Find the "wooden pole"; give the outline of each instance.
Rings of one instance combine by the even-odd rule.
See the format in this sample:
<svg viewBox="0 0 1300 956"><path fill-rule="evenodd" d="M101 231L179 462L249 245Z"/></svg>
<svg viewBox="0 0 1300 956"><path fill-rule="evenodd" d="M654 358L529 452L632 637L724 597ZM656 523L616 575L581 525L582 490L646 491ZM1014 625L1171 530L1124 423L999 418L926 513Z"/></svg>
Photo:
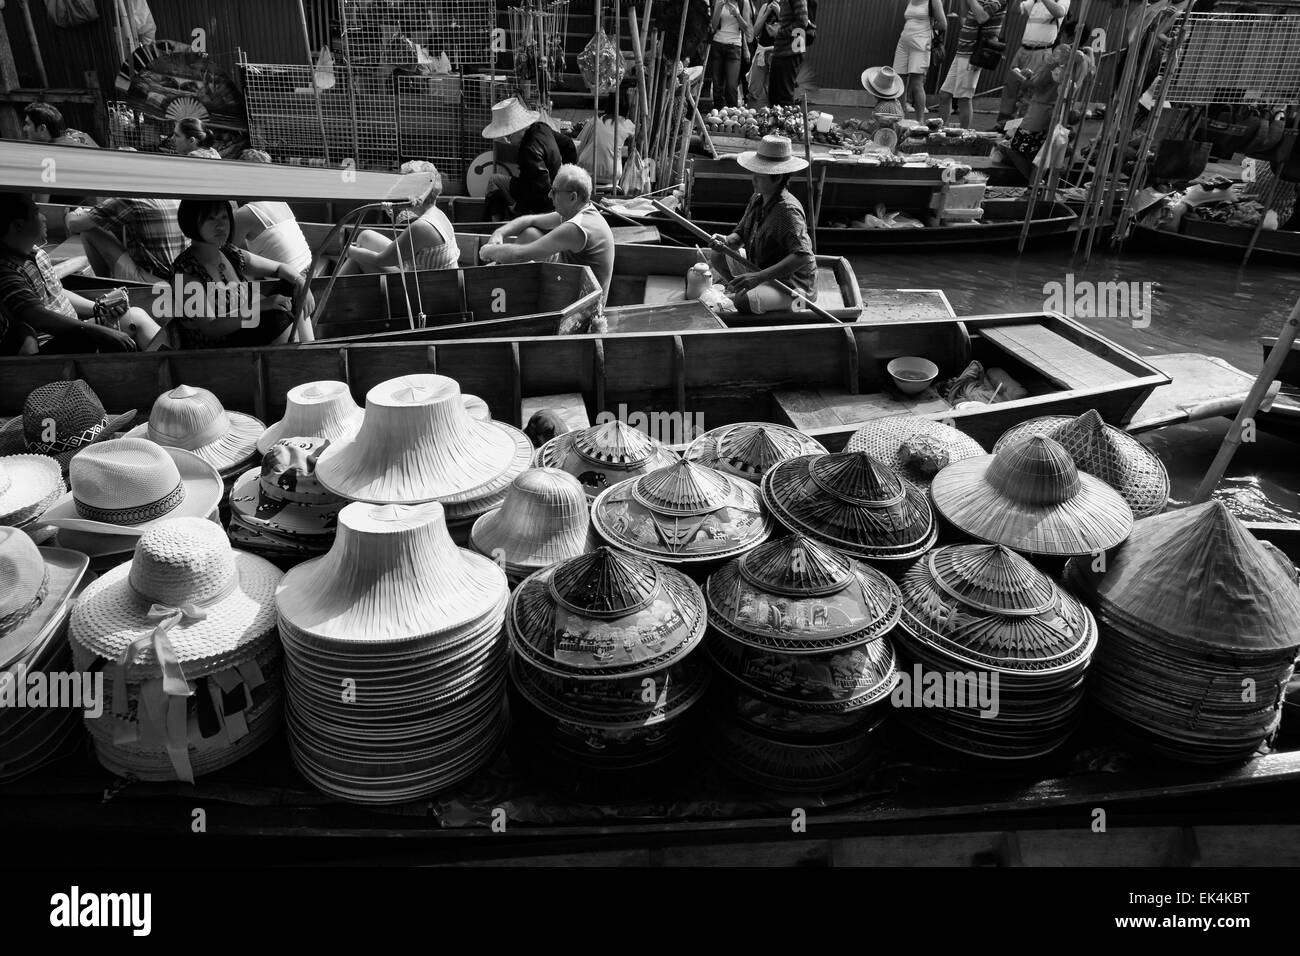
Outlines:
<svg viewBox="0 0 1300 956"><path fill-rule="evenodd" d="M1191 503L1198 504L1208 500L1221 479L1242 441L1244 428L1248 422L1252 424L1261 404L1285 361L1290 355L1292 346L1300 329L1300 300L1297 300L1247 397L1208 471L1197 490Z"/></svg>
<svg viewBox="0 0 1300 956"><path fill-rule="evenodd" d="M808 214L814 217L809 229L811 243L815 255L817 251L817 223L815 218L816 210L814 200L815 191L811 149L811 134L809 129L808 100L806 92L801 94L801 100L803 124L803 135L807 177Z"/></svg>
<svg viewBox="0 0 1300 956"><path fill-rule="evenodd" d="M624 61L621 46L621 32L622 26L620 6L622 0L614 0L614 45L616 57L615 62L615 79L613 121L613 184L616 191L622 179L622 148L618 133L620 117L620 95L621 79L624 68Z"/></svg>
<svg viewBox="0 0 1300 956"><path fill-rule="evenodd" d="M48 77L29 5L29 0L18 0L25 26L26 33L31 47L38 79L43 89L50 87Z"/></svg>
<svg viewBox="0 0 1300 956"><path fill-rule="evenodd" d="M315 76L314 61L307 21L304 0L299 0L298 5L299 16L315 106L325 159L327 165L333 165L321 101L321 91L316 83Z"/></svg>
<svg viewBox="0 0 1300 956"><path fill-rule="evenodd" d="M590 172L593 188L597 182L597 151L595 147L597 132L597 127L600 121L600 78L604 34L603 27L603 11L602 0L596 0L595 5L596 22L595 43L593 90L592 139L593 146Z"/></svg>
<svg viewBox="0 0 1300 956"><path fill-rule="evenodd" d="M356 166L360 167L358 116L356 96L356 71L353 59L351 46L348 36L347 4L340 4L340 26L344 39L344 51L346 58L346 70L345 75L347 82L352 133L352 159Z"/></svg>
<svg viewBox="0 0 1300 956"><path fill-rule="evenodd" d="M1280 183L1280 179L1274 175L1262 204L1264 212L1253 231L1251 239L1245 251L1241 264L1242 269L1248 264L1262 232L1267 214L1272 208Z"/></svg>

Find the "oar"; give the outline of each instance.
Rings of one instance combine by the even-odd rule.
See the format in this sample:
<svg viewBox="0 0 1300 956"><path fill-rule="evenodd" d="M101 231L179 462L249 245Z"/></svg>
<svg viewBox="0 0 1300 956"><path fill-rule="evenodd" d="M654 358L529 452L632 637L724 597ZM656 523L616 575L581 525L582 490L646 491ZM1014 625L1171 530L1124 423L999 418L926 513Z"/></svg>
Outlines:
<svg viewBox="0 0 1300 956"><path fill-rule="evenodd" d="M695 236L710 247L715 248L752 272L760 271L755 265L737 251L723 244L716 244L712 236L694 223L665 206L657 200L651 199L651 204L660 212ZM804 303L808 310L829 323L840 323L840 320L799 292L783 282L773 279L768 282L793 299Z"/></svg>

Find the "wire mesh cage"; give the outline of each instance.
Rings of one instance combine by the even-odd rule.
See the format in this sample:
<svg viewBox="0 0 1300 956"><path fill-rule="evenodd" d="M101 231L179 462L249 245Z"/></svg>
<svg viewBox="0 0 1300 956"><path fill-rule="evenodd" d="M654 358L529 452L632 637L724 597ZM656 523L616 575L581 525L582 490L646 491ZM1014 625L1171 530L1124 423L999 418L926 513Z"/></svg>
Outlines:
<svg viewBox="0 0 1300 956"><path fill-rule="evenodd" d="M340 18L345 52L353 69L389 72L395 67L439 69L461 71L493 62L492 37L496 24L495 0L340 0Z"/></svg>
<svg viewBox="0 0 1300 956"><path fill-rule="evenodd" d="M1209 105L1251 103L1282 105L1296 102L1300 94L1300 13L1276 14L1210 14L1187 14L1183 27L1185 34L1166 98L1171 102Z"/></svg>

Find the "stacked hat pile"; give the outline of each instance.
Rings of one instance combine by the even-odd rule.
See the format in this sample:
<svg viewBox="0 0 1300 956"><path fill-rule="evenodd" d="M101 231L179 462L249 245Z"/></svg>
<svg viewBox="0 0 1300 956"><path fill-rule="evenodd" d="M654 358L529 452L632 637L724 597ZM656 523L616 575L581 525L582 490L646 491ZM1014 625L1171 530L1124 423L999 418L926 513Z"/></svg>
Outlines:
<svg viewBox="0 0 1300 956"><path fill-rule="evenodd" d="M224 480L233 479L245 470L258 453L257 441L267 427L251 415L228 411L210 390L181 385L159 396L151 409L148 422L129 431L125 437L146 438L160 445L189 451L217 469Z"/></svg>
<svg viewBox="0 0 1300 956"><path fill-rule="evenodd" d="M49 705L47 675L72 672L72 661L66 634L70 603L87 570L86 556L62 549L38 548L26 534L12 527L0 527L0 784L12 781L63 755L80 739L78 710ZM93 712L98 703L78 692L83 709ZM40 703L34 705L32 693L41 693ZM32 686L33 680L46 688Z"/></svg>
<svg viewBox="0 0 1300 956"><path fill-rule="evenodd" d="M1077 726L1084 692L1083 681L1098 640L1097 625L1090 611L1024 558L1002 545L954 545L934 550L917 562L902 579L903 612L897 637L909 684L897 703L904 719L919 733L950 748L983 757L1009 759L1037 757L1058 748Z"/></svg>
<svg viewBox="0 0 1300 956"><path fill-rule="evenodd" d="M287 663L289 739L294 762L307 780L326 793L359 804L399 803L430 795L473 774L493 756L506 734L508 719L505 698L506 645L502 626L509 593L504 573L488 558L457 547L447 532L443 506L435 502L412 506L349 504L340 511L335 543L327 554L289 570L276 597Z"/></svg>
<svg viewBox="0 0 1300 956"><path fill-rule="evenodd" d="M113 772L149 780L189 781L240 759L270 738L280 728L283 693L280 645L276 633L274 594L283 574L261 557L233 550L222 528L208 520L191 517L163 521L140 536L132 560L109 571L86 588L72 614L70 636L77 670L90 673L103 666L107 696L103 716L86 720L100 763Z"/></svg>
<svg viewBox="0 0 1300 956"><path fill-rule="evenodd" d="M901 600L897 586L880 572L799 534L763 544L729 563L709 577L706 589L710 630L705 644L711 657L740 693L724 695L723 718L713 730L717 758L741 777L782 790L821 790L843 785L861 772L872 757L873 743L865 731L878 720L876 704L887 698L898 676L895 652L888 636L899 620ZM753 705L765 702L768 714ZM799 714L809 718L800 727Z"/></svg>
<svg viewBox="0 0 1300 956"><path fill-rule="evenodd" d="M773 524L762 508L758 489L751 483L684 459L636 478L627 479L601 493L592 504L592 524L600 536L616 547L667 563L696 564L724 560L751 549L770 536Z"/></svg>
<svg viewBox="0 0 1300 956"><path fill-rule="evenodd" d="M507 628L514 651L510 674L526 711L520 724L544 759L543 768L566 775L586 770L649 772L678 754L690 731L689 717L708 686L708 662L696 653L706 626L705 602L698 586L677 570L603 546L532 575L519 586L512 597Z"/></svg>
<svg viewBox="0 0 1300 956"><path fill-rule="evenodd" d="M1277 557L1265 550L1221 502L1214 501L1140 520L1125 545L1105 563L1075 559L1067 564L1066 577L1094 606L1103 634L1089 696L1134 738L1167 757L1190 762L1227 762L1247 759L1276 732L1281 715L1283 696L1300 644L1300 588Z"/></svg>
<svg viewBox="0 0 1300 956"><path fill-rule="evenodd" d="M690 444L684 455L686 459L757 484L771 467L780 461L802 455L823 453L827 450L817 441L792 428L769 423L739 423L707 431Z"/></svg>
<svg viewBox="0 0 1300 956"><path fill-rule="evenodd" d="M229 536L235 544L267 558L296 561L324 554L333 542L338 513L347 502L322 488L314 475L319 454L330 444L328 438L294 438L279 439L265 454L260 467L247 471L237 479L231 492Z"/></svg>
<svg viewBox="0 0 1300 956"><path fill-rule="evenodd" d="M317 461L316 478L326 490L347 500L377 504L417 504L437 501L444 506L446 524L456 542L467 543L474 520L501 504L514 478L533 464L533 445L522 431L500 422L474 419L464 403L458 382L439 375L411 375L382 382L368 392L363 423L354 437L334 440Z"/></svg>
<svg viewBox="0 0 1300 956"><path fill-rule="evenodd" d="M617 483L677 462L678 456L670 448L636 430L620 420L610 420L582 430L559 435L544 444L538 451L538 465L562 469L578 478L590 499Z"/></svg>
<svg viewBox="0 0 1300 956"><path fill-rule="evenodd" d="M802 456L777 463L762 479L762 500L778 520L791 529L856 557L887 563L910 561L929 549L938 539L935 518L924 490L904 481L883 462L862 451Z"/></svg>
<svg viewBox="0 0 1300 956"><path fill-rule="evenodd" d="M844 450L851 452L865 452L890 467L904 479L923 488L928 488L936 473L952 463L984 455L985 451L974 439L953 427L915 415L902 415L871 420L858 429L850 438Z"/></svg>
<svg viewBox="0 0 1300 956"><path fill-rule="evenodd" d="M480 553L493 559L503 568L512 587L536 571L594 549L595 543L590 526L589 506L581 484L571 474L552 468L532 468L516 476L502 506L477 519L471 532L471 546Z"/></svg>
<svg viewBox="0 0 1300 956"><path fill-rule="evenodd" d="M38 537L48 537L48 532L43 536L38 531L45 523L41 520L46 511L66 492L59 464L54 459L42 455L20 454L0 458L0 526L20 528Z"/></svg>

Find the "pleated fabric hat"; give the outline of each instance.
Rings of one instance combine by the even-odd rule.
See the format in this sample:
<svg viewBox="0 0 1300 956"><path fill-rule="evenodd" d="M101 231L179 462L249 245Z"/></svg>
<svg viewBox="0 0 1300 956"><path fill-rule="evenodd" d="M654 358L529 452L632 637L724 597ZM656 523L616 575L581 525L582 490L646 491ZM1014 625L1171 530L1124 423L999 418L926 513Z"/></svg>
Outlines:
<svg viewBox="0 0 1300 956"><path fill-rule="evenodd" d="M572 475L554 468L531 468L516 477L502 505L477 519L471 534L471 545L475 550L501 564L513 584L539 569L592 550L596 544L590 525L589 506L582 486Z"/></svg>
<svg viewBox="0 0 1300 956"><path fill-rule="evenodd" d="M1004 545L1023 553L1059 557L1090 554L1108 550L1125 540L1133 525L1133 511L1119 493L1098 478L1080 472L1064 448L1053 439L1039 435L1005 447L996 454L972 458L949 465L936 476L930 490L937 509L955 528L980 540Z"/></svg>
<svg viewBox="0 0 1300 956"><path fill-rule="evenodd" d="M825 453L826 449L817 441L792 428L768 423L739 423L707 431L689 445L684 455L685 459L758 484L766 472L779 461L807 454Z"/></svg>
<svg viewBox="0 0 1300 956"><path fill-rule="evenodd" d="M537 452L538 465L562 469L577 477L582 484L589 499L593 499L603 491L621 481L673 464L679 457L671 449L615 418L578 431L559 435L544 444Z"/></svg>
<svg viewBox="0 0 1300 956"><path fill-rule="evenodd" d="M243 413L227 411L215 394L206 389L181 385L159 396L151 410L148 423L131 430L126 437L146 438L166 447L180 448L196 455L224 474L241 468L257 453L257 440L267 427L255 417Z"/></svg>
<svg viewBox="0 0 1300 956"><path fill-rule="evenodd" d="M1164 510L1168 502L1170 484L1167 470L1159 458L1126 432L1105 423L1095 409L1077 417L1051 416L1033 419L1014 426L1001 436L993 449L994 453L1035 435L1050 437L1062 445L1081 472L1093 475L1118 491L1133 510L1135 518L1149 517Z"/></svg>
<svg viewBox="0 0 1300 956"><path fill-rule="evenodd" d="M911 560L929 549L938 537L934 515L923 491L904 481L884 463L864 452L848 452L803 456L778 463L763 477L762 500L775 517L787 527L860 558L885 561Z"/></svg>
<svg viewBox="0 0 1300 956"><path fill-rule="evenodd" d="M874 419L861 426L850 438L845 448L848 452L865 452L887 465L908 481L921 487L928 488L935 474L952 463L983 455L985 451L974 439L949 425L912 415Z"/></svg>
<svg viewBox="0 0 1300 956"><path fill-rule="evenodd" d="M381 504L413 504L437 501L449 507L449 516L458 516L456 505L475 505L474 515L497 505L515 476L532 465L533 447L524 432L499 422L475 420L465 408L458 383L442 375L410 375L382 382L368 392L363 426L353 439L334 442L317 463L317 478L326 489L349 500Z"/></svg>
<svg viewBox="0 0 1300 956"><path fill-rule="evenodd" d="M263 455L281 439L302 436L315 437L336 441L354 437L361 426L365 411L355 403L347 383L331 380L321 380L302 384L288 390L286 410L282 418L265 429L256 442L256 451Z"/></svg>
<svg viewBox="0 0 1300 956"><path fill-rule="evenodd" d="M38 519L65 491L60 467L54 459L41 455L22 454L0 457L0 526L20 527Z"/></svg>

